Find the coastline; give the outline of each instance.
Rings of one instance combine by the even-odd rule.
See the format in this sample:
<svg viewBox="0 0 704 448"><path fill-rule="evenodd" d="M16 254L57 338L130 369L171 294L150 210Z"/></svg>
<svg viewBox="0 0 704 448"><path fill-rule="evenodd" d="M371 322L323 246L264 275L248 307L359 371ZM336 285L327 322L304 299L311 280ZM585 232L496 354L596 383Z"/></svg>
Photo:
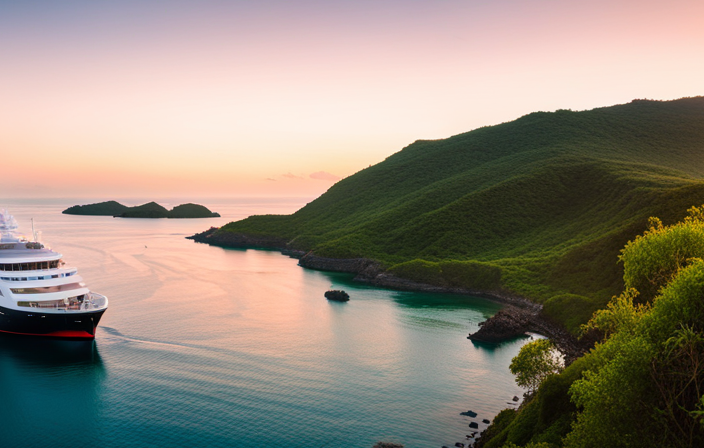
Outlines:
<svg viewBox="0 0 704 448"><path fill-rule="evenodd" d="M342 259L321 257L309 252L287 248L286 240L278 237L249 235L233 233L219 234L215 226L205 231L185 238L196 242L224 248L257 249L274 250L288 256L299 260L299 266L315 270L355 274L354 281L382 288L406 291L467 295L484 298L505 305L505 308L482 324L479 332L469 335L467 338L477 342L496 343L519 336L528 332L537 333L550 339L565 358L565 364L569 364L587 351L589 347L578 340L561 326L544 317L541 313L543 306L525 297L500 291L489 291L457 287L448 287L422 283L398 277L386 272L383 265L377 261L365 258ZM485 338L487 333L492 334Z"/></svg>

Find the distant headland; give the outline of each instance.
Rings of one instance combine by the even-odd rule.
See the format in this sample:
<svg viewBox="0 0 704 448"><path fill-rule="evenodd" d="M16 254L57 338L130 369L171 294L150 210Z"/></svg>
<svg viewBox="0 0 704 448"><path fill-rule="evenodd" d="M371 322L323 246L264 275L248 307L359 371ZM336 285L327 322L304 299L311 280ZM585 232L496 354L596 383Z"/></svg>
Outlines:
<svg viewBox="0 0 704 448"><path fill-rule="evenodd" d="M190 203L178 205L171 210L169 210L155 202L150 202L139 206L131 207L126 206L115 201L107 201L105 202L83 205L75 205L63 211L62 214L101 216L109 216L127 218L176 218L180 219L189 218L201 218L220 217L219 213L211 212L209 209L202 205Z"/></svg>

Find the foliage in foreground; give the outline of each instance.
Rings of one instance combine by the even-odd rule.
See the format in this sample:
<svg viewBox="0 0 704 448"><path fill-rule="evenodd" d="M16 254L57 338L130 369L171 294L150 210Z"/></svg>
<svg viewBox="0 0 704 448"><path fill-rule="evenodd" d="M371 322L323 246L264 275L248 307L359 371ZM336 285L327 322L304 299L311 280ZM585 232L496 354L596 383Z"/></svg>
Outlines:
<svg viewBox="0 0 704 448"><path fill-rule="evenodd" d="M670 448L704 447L704 260L704 247L695 238L704 226L704 208L693 207L683 222L664 227L658 220L651 220L651 228L624 248L621 259L625 267L627 289L612 300L606 309L597 311L583 330L603 335L602 342L559 374L546 377L538 389L534 399L520 411L506 410L514 415L497 419L481 446L490 447L532 446L545 442L552 446L573 448L654 446ZM636 285L653 294L652 298L642 297Z"/></svg>
<svg viewBox="0 0 704 448"><path fill-rule="evenodd" d="M704 429L700 413L704 379L704 262L698 261L680 271L655 300L651 309L643 312L632 306L632 325L621 328L589 354L598 361L598 367L585 373L584 377L573 384L570 391L574 401L581 410L572 431L565 440L566 447L586 447L610 445L616 447L639 447L646 441L654 446L671 447L704 447Z"/></svg>

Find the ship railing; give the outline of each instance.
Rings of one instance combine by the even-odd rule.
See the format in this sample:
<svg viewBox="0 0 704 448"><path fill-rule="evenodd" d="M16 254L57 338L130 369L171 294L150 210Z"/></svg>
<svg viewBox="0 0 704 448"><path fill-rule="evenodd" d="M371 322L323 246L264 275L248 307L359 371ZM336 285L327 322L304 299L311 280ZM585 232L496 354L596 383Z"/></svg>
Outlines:
<svg viewBox="0 0 704 448"><path fill-rule="evenodd" d="M49 309L67 311L85 311L98 310L104 308L107 304L107 298L100 294L91 292L82 296L66 299L43 301L21 301L17 302L18 306L39 309Z"/></svg>

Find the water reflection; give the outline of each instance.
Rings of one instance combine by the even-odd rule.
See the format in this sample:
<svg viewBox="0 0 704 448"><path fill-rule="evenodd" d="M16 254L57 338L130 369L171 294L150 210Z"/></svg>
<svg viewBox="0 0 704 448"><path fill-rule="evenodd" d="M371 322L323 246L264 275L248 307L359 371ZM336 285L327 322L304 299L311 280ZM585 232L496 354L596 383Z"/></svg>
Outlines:
<svg viewBox="0 0 704 448"><path fill-rule="evenodd" d="M484 349L490 351L491 351L503 346L513 346L516 341L526 341L529 339L533 339L533 337L527 334L519 335L509 339L499 342L491 342L470 340L471 344L476 348ZM541 335L537 337L542 337Z"/></svg>
<svg viewBox="0 0 704 448"><path fill-rule="evenodd" d="M61 340L29 337L1 334L0 339L0 366L16 365L20 367L43 367L50 368L74 365L86 365L101 368L102 364L95 340Z"/></svg>
<svg viewBox="0 0 704 448"><path fill-rule="evenodd" d="M355 274L340 273L320 272L330 279L331 284L331 288L344 289L348 289L352 291L383 291L398 304L404 307L417 309L422 308L431 308L448 310L471 309L481 312L484 317L488 318L496 313L503 305L481 298L458 294L413 292L386 289L354 281Z"/></svg>
<svg viewBox="0 0 704 448"><path fill-rule="evenodd" d="M456 294L443 294L408 292L400 292L396 291L391 294L392 299L398 304L410 308L430 308L448 310L471 309L482 313L485 318L488 318L495 314L501 307L499 304L480 298Z"/></svg>
<svg viewBox="0 0 704 448"><path fill-rule="evenodd" d="M0 438L0 446L66 446L79 442L99 430L95 416L99 411L99 395L104 375L102 362L95 341L52 340L5 335L0 336L0 394L2 401L0 408L0 419L3 423ZM28 431L28 424L37 431Z"/></svg>

